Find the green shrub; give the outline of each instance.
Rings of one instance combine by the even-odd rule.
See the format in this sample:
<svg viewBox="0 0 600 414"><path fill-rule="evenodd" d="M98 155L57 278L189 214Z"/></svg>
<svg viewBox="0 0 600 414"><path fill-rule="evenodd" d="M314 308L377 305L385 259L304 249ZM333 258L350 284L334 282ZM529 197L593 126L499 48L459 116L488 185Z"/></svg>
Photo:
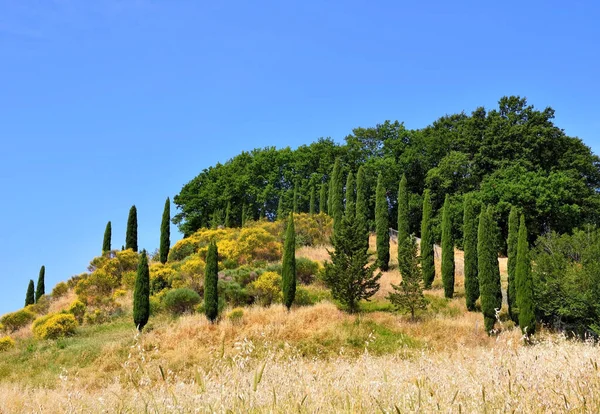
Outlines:
<svg viewBox="0 0 600 414"><path fill-rule="evenodd" d="M258 278L259 274L264 271L261 269L256 269L246 265L240 267L236 269L227 269L222 272L223 280L228 281L228 279L233 281L244 287Z"/></svg>
<svg viewBox="0 0 600 414"><path fill-rule="evenodd" d="M197 304L200 303L201 299L200 295L196 292L190 289L184 288L179 288L167 292L163 300L163 304L168 311L174 314L182 314L186 312L192 312Z"/></svg>
<svg viewBox="0 0 600 414"><path fill-rule="evenodd" d="M306 288L298 286L296 289L294 304L300 306L307 306L314 305L315 303L314 298Z"/></svg>
<svg viewBox="0 0 600 414"><path fill-rule="evenodd" d="M265 272L255 281L249 285L258 302L264 306L269 306L274 302L279 300L281 296L281 286L282 280L281 275L274 272Z"/></svg>
<svg viewBox="0 0 600 414"><path fill-rule="evenodd" d="M241 323L244 313L243 309L239 308L234 308L234 309L229 312L228 312L226 316L229 321L234 324L238 324Z"/></svg>
<svg viewBox="0 0 600 414"><path fill-rule="evenodd" d="M34 320L36 315L31 311L27 309L23 309L18 311L4 315L0 321L4 325L5 329L11 332L15 331L29 324Z"/></svg>
<svg viewBox="0 0 600 414"><path fill-rule="evenodd" d="M8 350L14 347L15 343L13 339L8 336L7 336L0 338L0 352L3 352Z"/></svg>
<svg viewBox="0 0 600 414"><path fill-rule="evenodd" d="M54 300L63 296L67 293L69 289L68 285L64 282L61 282L56 285L52 291L51 295Z"/></svg>
<svg viewBox="0 0 600 414"><path fill-rule="evenodd" d="M155 295L150 297L150 315L153 316L160 313L164 310L164 307L160 297L159 297Z"/></svg>
<svg viewBox="0 0 600 414"><path fill-rule="evenodd" d="M38 319L43 319L43 321L39 323L34 323L33 330L34 335L39 339L55 339L61 337L70 336L74 334L77 327L77 322L75 318L72 314L62 314L52 314Z"/></svg>
<svg viewBox="0 0 600 414"><path fill-rule="evenodd" d="M301 258L296 258L296 275L299 281L304 284L309 284L313 281L319 270L319 264L316 262L304 257L299 257Z"/></svg>
<svg viewBox="0 0 600 414"><path fill-rule="evenodd" d="M239 266L237 262L237 261L230 259L225 259L224 261L223 259L222 266L226 269L234 269L238 267Z"/></svg>
<svg viewBox="0 0 600 414"><path fill-rule="evenodd" d="M69 314L73 314L80 325L83 321L86 310L86 307L84 303L78 300L75 300L70 306L68 310Z"/></svg>
<svg viewBox="0 0 600 414"><path fill-rule="evenodd" d="M109 320L109 316L106 311L102 311L99 309L94 309L96 310L86 312L84 316L85 323L89 325L95 325L104 323L108 321Z"/></svg>
<svg viewBox="0 0 600 414"><path fill-rule="evenodd" d="M225 301L233 306L240 306L247 305L252 303L253 299L247 292L245 289L235 282L227 282L219 279L218 283L218 287L219 297L223 297Z"/></svg>

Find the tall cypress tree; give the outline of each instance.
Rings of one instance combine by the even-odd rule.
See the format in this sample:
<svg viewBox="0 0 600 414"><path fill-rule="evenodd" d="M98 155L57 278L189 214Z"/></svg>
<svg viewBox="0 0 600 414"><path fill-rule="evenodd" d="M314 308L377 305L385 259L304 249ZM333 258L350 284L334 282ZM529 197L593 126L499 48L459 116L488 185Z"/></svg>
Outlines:
<svg viewBox="0 0 600 414"><path fill-rule="evenodd" d="M479 297L478 263L477 242L477 229L478 225L472 196L468 195L464 199L463 234L464 258L464 269L466 306L469 311L474 311L476 301Z"/></svg>
<svg viewBox="0 0 600 414"><path fill-rule="evenodd" d="M326 213L327 211L327 183L325 182L324 181L321 185L319 199L319 212L322 213Z"/></svg>
<svg viewBox="0 0 600 414"><path fill-rule="evenodd" d="M421 267L423 275L424 287L426 289L430 289L435 277L434 252L434 244L431 221L432 209L430 193L430 190L426 189L424 193L423 198L423 204L421 228Z"/></svg>
<svg viewBox="0 0 600 414"><path fill-rule="evenodd" d="M42 265L40 269L39 274L36 292L35 293L35 301L37 302L41 296L45 295L45 266Z"/></svg>
<svg viewBox="0 0 600 414"><path fill-rule="evenodd" d="M314 215L315 214L316 206L316 202L315 198L316 194L315 193L315 189L314 185L311 185L310 196L309 213L310 215Z"/></svg>
<svg viewBox="0 0 600 414"><path fill-rule="evenodd" d="M334 222L333 226L334 228L334 235L338 228L342 220L344 207L343 206L343 183L342 168L340 159L338 158L335 162L332 174L333 180L333 186L331 190L332 194L332 214Z"/></svg>
<svg viewBox="0 0 600 414"><path fill-rule="evenodd" d="M377 245L377 263L380 269L387 272L389 266L390 252L389 227L389 213L385 187L383 187L383 181L381 172L378 177L376 192L376 209L375 213Z"/></svg>
<svg viewBox="0 0 600 414"><path fill-rule="evenodd" d="M296 291L296 271L295 248L295 233L293 212L289 217L287 228L285 236L283 257L282 260L282 285L283 301L288 310L290 309L294 300Z"/></svg>
<svg viewBox="0 0 600 414"><path fill-rule="evenodd" d="M444 293L446 298L452 298L454 291L454 273L455 269L454 256L454 245L452 237L452 226L450 214L449 197L447 193L446 195L443 208L442 219L442 280L444 287Z"/></svg>
<svg viewBox="0 0 600 414"><path fill-rule="evenodd" d="M354 177L352 173L353 172L349 172L346 183L346 199L345 214L348 218L355 219L355 198L354 193L355 189L354 184Z"/></svg>
<svg viewBox="0 0 600 414"><path fill-rule="evenodd" d="M517 210L515 206L512 206L508 220L508 241L507 239L508 255L507 267L508 275L508 282L507 297L509 316L516 323L518 323L518 316L516 298L516 293L515 274L517 262L517 255L519 231L519 219Z"/></svg>
<svg viewBox="0 0 600 414"><path fill-rule="evenodd" d="M358 170L356 184L356 196L355 219L361 232L365 235L365 248L368 249L369 240L369 236L367 220L368 220L367 190L365 180L365 174L363 166L360 166Z"/></svg>
<svg viewBox="0 0 600 414"><path fill-rule="evenodd" d="M131 249L136 252L138 251L137 220L137 210L135 204L130 209L128 218L126 236L126 249Z"/></svg>
<svg viewBox="0 0 600 414"><path fill-rule="evenodd" d="M408 192L406 175L405 177L404 173L399 184L398 197L398 215L397 219L398 235L397 243L398 245L398 267L403 279L405 274L410 274L412 269L413 262L414 257L416 257L416 251L413 252L412 240L409 236L409 231Z"/></svg>
<svg viewBox="0 0 600 414"><path fill-rule="evenodd" d="M495 243L496 239L495 228L493 221L491 205L486 209L482 208L479 219L477 252L478 256L478 275L480 287L480 292L482 312L484 317L484 324L486 331L490 335L496 320L496 309L500 309L502 303L502 299L498 258Z"/></svg>
<svg viewBox="0 0 600 414"><path fill-rule="evenodd" d="M226 207L225 219L225 223L224 224L226 228L228 228L232 227L231 218L231 203L232 202L228 201Z"/></svg>
<svg viewBox="0 0 600 414"><path fill-rule="evenodd" d="M134 287L133 308L133 316L135 325L140 332L147 323L150 315L150 304L149 300L150 292L150 285L148 261L146 251L143 250L138 263L137 273Z"/></svg>
<svg viewBox="0 0 600 414"><path fill-rule="evenodd" d="M110 251L111 249L111 240L112 234L111 221L108 221L105 230L103 242L102 253L104 254Z"/></svg>
<svg viewBox="0 0 600 414"><path fill-rule="evenodd" d="M334 180L333 169L332 171L332 175L331 173L330 178L328 186L328 195L327 208L327 212L329 216L333 216L333 200L334 184Z"/></svg>
<svg viewBox="0 0 600 414"><path fill-rule="evenodd" d="M35 303L35 293L34 284L33 280L30 280L28 286L26 293L25 306L31 305Z"/></svg>
<svg viewBox="0 0 600 414"><path fill-rule="evenodd" d="M536 329L535 309L533 291L533 286L527 236L527 230L524 215L521 215L518 236L518 242L515 274L516 294L516 301L518 309L518 321L523 333L528 336L533 335Z"/></svg>
<svg viewBox="0 0 600 414"><path fill-rule="evenodd" d="M218 252L216 243L212 242L209 246L206 259L204 292L204 302L205 314L208 320L214 323L214 322L218 316Z"/></svg>
<svg viewBox="0 0 600 414"><path fill-rule="evenodd" d="M162 219L161 225L160 246L160 262L164 264L167 262L169 252L170 248L170 198L167 198L165 202Z"/></svg>

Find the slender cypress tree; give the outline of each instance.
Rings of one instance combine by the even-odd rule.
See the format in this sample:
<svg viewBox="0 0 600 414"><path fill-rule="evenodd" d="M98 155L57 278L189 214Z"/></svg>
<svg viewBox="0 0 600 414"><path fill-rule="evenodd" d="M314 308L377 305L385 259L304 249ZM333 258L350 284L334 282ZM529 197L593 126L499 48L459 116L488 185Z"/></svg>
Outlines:
<svg viewBox="0 0 600 414"><path fill-rule="evenodd" d="M33 280L30 280L28 286L26 293L25 306L31 305L35 303L35 293L34 284Z"/></svg>
<svg viewBox="0 0 600 414"><path fill-rule="evenodd" d="M423 197L423 207L421 227L421 267L423 275L424 287L426 289L430 289L435 277L434 252L434 243L431 225L432 206L431 203L430 190L425 190Z"/></svg>
<svg viewBox="0 0 600 414"><path fill-rule="evenodd" d="M484 325L487 332L491 335L496 319L496 309L500 309L502 302L499 267L497 253L495 245L496 236L494 226L491 205L486 209L482 208L479 219L477 252L478 256L478 275L480 287L481 303L482 311L484 318Z"/></svg>
<svg viewBox="0 0 600 414"><path fill-rule="evenodd" d="M450 214L449 197L447 193L446 195L443 208L442 219L442 280L444 287L444 293L446 298L452 298L454 291L454 273L455 269L454 256L454 245L452 237L452 226Z"/></svg>
<svg viewBox="0 0 600 414"><path fill-rule="evenodd" d="M167 198L165 202L162 219L161 225L160 246L160 262L164 264L167 262L169 252L170 248L170 198Z"/></svg>
<svg viewBox="0 0 600 414"><path fill-rule="evenodd" d="M206 259L204 292L204 302L205 314L208 320L214 323L218 315L218 252L216 243L212 242L209 246Z"/></svg>
<svg viewBox="0 0 600 414"><path fill-rule="evenodd" d="M104 254L110 251L111 249L111 238L112 232L111 225L111 221L108 221L105 230L103 242L102 253Z"/></svg>
<svg viewBox="0 0 600 414"><path fill-rule="evenodd" d="M324 181L321 185L319 199L319 212L322 213L326 213L327 211L327 183L325 182Z"/></svg>
<svg viewBox="0 0 600 414"><path fill-rule="evenodd" d="M521 215L518 237L517 260L515 273L516 291L516 299L518 310L518 321L523 333L528 336L533 335L536 329L535 309L533 291L533 285L527 237L527 230L524 215Z"/></svg>
<svg viewBox="0 0 600 414"><path fill-rule="evenodd" d="M278 202L277 215L277 219L279 220L283 219L284 215L283 197L283 193L282 195L280 195Z"/></svg>
<svg viewBox="0 0 600 414"><path fill-rule="evenodd" d="M41 296L45 295L45 266L42 265L40 269L39 274L36 292L35 293L35 301L37 302Z"/></svg>
<svg viewBox="0 0 600 414"><path fill-rule="evenodd" d="M425 309L428 304L423 295L422 279L421 270L418 265L419 261L415 237L410 235L406 241L398 244L399 255L402 259L403 263L401 267L401 283L397 285L392 284L393 292L388 295L388 300L398 308L402 310L406 310L410 312L412 321L414 321L416 310Z"/></svg>
<svg viewBox="0 0 600 414"><path fill-rule="evenodd" d="M327 208L327 212L329 216L333 216L333 200L334 184L334 180L333 169L331 174L328 186L328 195Z"/></svg>
<svg viewBox="0 0 600 414"><path fill-rule="evenodd" d="M126 239L126 248L131 249L136 252L138 251L137 222L137 210L135 205L133 205L130 210L127 224Z"/></svg>
<svg viewBox="0 0 600 414"><path fill-rule="evenodd" d="M475 304L479 296L478 264L477 241L477 226L478 226L474 203L471 196L466 196L464 201L463 232L464 260L465 293L467 310L471 311L475 311Z"/></svg>
<svg viewBox="0 0 600 414"><path fill-rule="evenodd" d="M227 203L225 217L225 224L224 222L225 227L230 228L232 223L231 222L231 203L229 200Z"/></svg>
<svg viewBox="0 0 600 414"><path fill-rule="evenodd" d="M345 214L348 218L353 219L355 218L355 197L354 193L355 189L354 182L354 177L351 171L347 176L346 187L346 199Z"/></svg>
<svg viewBox="0 0 600 414"><path fill-rule="evenodd" d="M389 217L388 204L385 190L383 186L383 181L381 173L379 173L376 191L376 209L375 213L377 245L377 263L380 269L387 272L389 266L390 252L389 227Z"/></svg>
<svg viewBox="0 0 600 414"><path fill-rule="evenodd" d="M290 309L294 300L296 291L296 272L295 249L295 233L293 212L289 217L287 228L285 236L283 257L282 260L282 283L283 301L288 310Z"/></svg>
<svg viewBox="0 0 600 414"><path fill-rule="evenodd" d="M518 323L518 313L516 299L516 291L515 274L517 262L517 255L519 231L519 219L516 207L512 205L508 220L508 238L507 242L508 248L508 259L507 263L508 279L507 299L509 315L512 320L516 323Z"/></svg>
<svg viewBox="0 0 600 414"><path fill-rule="evenodd" d="M309 213L310 215L314 215L315 214L316 206L316 201L315 197L316 197L314 185L311 185L310 196Z"/></svg>
<svg viewBox="0 0 600 414"><path fill-rule="evenodd" d="M398 265L400 273L404 279L404 274L409 274L412 268L413 262L412 240L409 236L408 207L408 197L407 180L404 173L399 184L398 197L398 215L397 219L398 235L397 243L398 245ZM416 257L416 250L413 255Z"/></svg>
<svg viewBox="0 0 600 414"><path fill-rule="evenodd" d="M368 225L367 223L368 217L367 190L365 180L365 174L363 166L360 166L358 170L356 184L356 198L355 219L361 232L365 235L365 248L368 249L369 239Z"/></svg>
<svg viewBox="0 0 600 414"><path fill-rule="evenodd" d="M293 211L294 213L298 213L299 212L298 207L298 195L299 197L298 190L298 185L297 180L294 185L293 196Z"/></svg>
<svg viewBox="0 0 600 414"><path fill-rule="evenodd" d="M133 316L135 325L140 332L147 323L150 315L150 304L149 300L150 292L150 288L149 271L147 255L145 250L143 250L138 263L137 273L134 287L133 308Z"/></svg>
<svg viewBox="0 0 600 414"><path fill-rule="evenodd" d="M332 194L332 214L334 222L333 226L334 228L334 235L338 228L340 224L343 217L344 206L343 205L343 180L341 162L338 157L335 162L332 175L333 179L333 186L331 190Z"/></svg>

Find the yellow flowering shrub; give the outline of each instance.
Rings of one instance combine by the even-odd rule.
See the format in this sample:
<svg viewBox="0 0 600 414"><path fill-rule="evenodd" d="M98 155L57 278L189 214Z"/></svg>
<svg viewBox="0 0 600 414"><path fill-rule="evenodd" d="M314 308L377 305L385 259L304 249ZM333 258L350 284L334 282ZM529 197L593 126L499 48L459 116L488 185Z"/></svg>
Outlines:
<svg viewBox="0 0 600 414"><path fill-rule="evenodd" d="M0 322L4 325L4 329L10 332L15 331L29 324L35 319L36 315L31 311L27 309L23 309L21 310L4 315L0 320Z"/></svg>
<svg viewBox="0 0 600 414"><path fill-rule="evenodd" d="M11 337L7 336L0 338L0 352L3 352L8 350L14 347L15 346L15 342Z"/></svg>
<svg viewBox="0 0 600 414"><path fill-rule="evenodd" d="M249 286L251 291L255 296L258 302L264 306L268 306L275 302L280 300L282 277L277 273L268 271L261 274L256 281L252 282Z"/></svg>
<svg viewBox="0 0 600 414"><path fill-rule="evenodd" d="M80 325L83 321L84 316L86 311L86 307L84 303L78 300L77 300L72 303L68 309L68 313L69 313L75 316L76 319Z"/></svg>
<svg viewBox="0 0 600 414"><path fill-rule="evenodd" d="M41 339L55 339L60 337L69 336L74 334L78 325L74 315L65 313L61 313L57 314L50 314L36 320L33 325L33 332L36 338Z"/></svg>

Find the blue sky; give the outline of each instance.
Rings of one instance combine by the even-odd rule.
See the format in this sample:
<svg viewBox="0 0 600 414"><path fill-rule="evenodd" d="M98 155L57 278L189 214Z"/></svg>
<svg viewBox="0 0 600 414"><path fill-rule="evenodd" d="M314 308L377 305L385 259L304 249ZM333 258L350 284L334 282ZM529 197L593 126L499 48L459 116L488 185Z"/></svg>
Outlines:
<svg viewBox="0 0 600 414"><path fill-rule="evenodd" d="M340 142L354 127L375 125L387 119L404 121L408 128L421 128L444 114L473 110L477 106L493 107L502 95L519 94L538 108L552 106L556 111L556 123L570 135L582 138L596 153L600 153L600 81L597 76L600 66L600 6L594 1L453 1L400 2L396 1L229 1L225 2L124 0L77 1L73 0L0 1L0 229L0 314L22 307L29 278L36 280L40 265L46 265L46 287L49 292L55 284L85 270L90 259L100 253L104 228L109 219L113 225L113 247L124 244L126 218L131 205L137 205L140 247L153 250L158 246L161 215L165 197L172 197L202 169L252 148L275 145L296 147L325 135ZM181 237L172 226L173 242Z"/></svg>

